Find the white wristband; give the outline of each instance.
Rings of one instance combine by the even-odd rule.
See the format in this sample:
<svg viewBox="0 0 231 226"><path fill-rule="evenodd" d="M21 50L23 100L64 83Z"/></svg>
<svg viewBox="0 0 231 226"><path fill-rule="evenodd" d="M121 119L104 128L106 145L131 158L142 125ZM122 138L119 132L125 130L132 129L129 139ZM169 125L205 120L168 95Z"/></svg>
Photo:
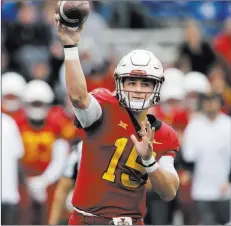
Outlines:
<svg viewBox="0 0 231 226"><path fill-rule="evenodd" d="M75 47L65 48L64 47L64 52L65 60L77 60L79 59L78 48L76 45Z"/></svg>
<svg viewBox="0 0 231 226"><path fill-rule="evenodd" d="M146 166L145 169L147 173L149 173L153 172L159 168L159 164L158 164L153 156L149 159L147 160L143 160L142 158L142 163ZM154 164L154 165L151 164L155 163ZM148 166L151 165L153 166Z"/></svg>
<svg viewBox="0 0 231 226"><path fill-rule="evenodd" d="M149 173L156 171L160 166L157 161L153 166L149 167L145 167L146 172Z"/></svg>
<svg viewBox="0 0 231 226"><path fill-rule="evenodd" d="M150 159L146 160L142 159L142 163L146 166L147 166L155 162L156 161L154 157L152 156Z"/></svg>

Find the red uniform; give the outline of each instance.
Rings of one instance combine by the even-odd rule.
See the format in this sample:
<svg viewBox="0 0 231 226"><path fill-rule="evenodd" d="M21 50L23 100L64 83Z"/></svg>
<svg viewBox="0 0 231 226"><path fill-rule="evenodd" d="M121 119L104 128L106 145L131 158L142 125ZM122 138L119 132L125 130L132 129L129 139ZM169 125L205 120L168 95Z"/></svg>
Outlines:
<svg viewBox="0 0 231 226"><path fill-rule="evenodd" d="M67 140L71 142L73 141L74 143L76 140L77 139L82 139L82 134L81 130L77 129L73 122L74 114L73 117L69 114L68 113L63 106L55 106L50 109L48 117L49 118L56 121L60 128L60 134L62 138ZM70 214L65 208L62 214L62 219L66 220L67 219L69 218Z"/></svg>
<svg viewBox="0 0 231 226"><path fill-rule="evenodd" d="M39 176L44 172L50 163L52 159L52 146L55 140L60 137L61 130L59 125L55 121L48 117L45 122L40 128L36 128L31 125L28 119L25 114L20 117L17 117L17 123L19 127L24 145L24 155L22 159L23 168L25 171L27 177ZM31 215L27 212L30 207L30 199L23 184L20 188L21 198L21 207L27 211L21 213L22 222L31 224L30 219ZM50 186L49 185L47 191L48 195L48 199L46 203L49 209L52 202L54 190L56 185L54 184ZM47 216L41 216L45 224L46 220Z"/></svg>
<svg viewBox="0 0 231 226"><path fill-rule="evenodd" d="M173 111L166 113L164 112L161 105L159 105L149 110L150 114L154 114L157 118L165 122L173 127L174 129L179 130L184 130L189 120L189 114L187 110L183 108L176 108L171 110Z"/></svg>
<svg viewBox="0 0 231 226"><path fill-rule="evenodd" d="M24 117L26 117L25 112L23 108L21 108L18 110L13 112L9 112L7 111L3 108L2 107L1 111L6 114L12 117L16 122L17 123Z"/></svg>
<svg viewBox="0 0 231 226"><path fill-rule="evenodd" d="M28 169L28 173L32 176L39 175L46 169L50 162L52 158L52 146L55 140L60 137L60 128L56 123L52 121L47 119L45 123L42 127L38 129L33 127L24 116L21 120L18 121L19 128L21 133L24 145L25 152L23 160L24 167Z"/></svg>
<svg viewBox="0 0 231 226"><path fill-rule="evenodd" d="M68 114L63 107L59 106L55 106L50 109L48 117L49 118L54 121L59 125L60 129L60 136L64 139L71 141L75 139L76 139L76 137L81 135L80 130L75 127L72 116L68 115Z"/></svg>
<svg viewBox="0 0 231 226"><path fill-rule="evenodd" d="M144 217L146 200L145 178L146 172L144 168L141 164L141 160L137 154L130 136L134 134L138 136L131 118L127 110L121 106L116 98L107 92L102 91L93 94L100 104L102 108L103 112L101 119L96 122L89 128L85 129L86 135L83 144L82 158L77 180L74 191L72 202L74 207L89 213L109 218L123 216L129 216L138 219ZM157 125L155 135L155 140L153 147L157 159L164 155L169 155L174 156L175 154L169 151L178 151L179 145L177 136L173 129L164 123L157 121L153 116L150 117L152 125ZM74 219L74 213L69 222L70 224L77 223Z"/></svg>

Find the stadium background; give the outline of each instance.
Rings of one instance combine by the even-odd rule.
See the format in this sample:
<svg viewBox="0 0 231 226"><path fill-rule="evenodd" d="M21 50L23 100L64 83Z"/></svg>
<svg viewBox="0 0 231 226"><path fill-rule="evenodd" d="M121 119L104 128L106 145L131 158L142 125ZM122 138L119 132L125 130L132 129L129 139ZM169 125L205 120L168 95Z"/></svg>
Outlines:
<svg viewBox="0 0 231 226"><path fill-rule="evenodd" d="M92 10L84 28L79 48L81 61L86 78L89 91L101 87L114 91L113 71L120 58L130 50L141 48L153 51L161 61L165 68L175 67L181 70L185 76L191 71L199 71L207 78L213 91L220 93L223 99L223 111L227 114L231 115L231 3L227 1L146 1L97 1L91 2ZM56 1L12 1L2 0L2 18L1 43L2 49L1 74L12 71L21 74L27 82L36 79L44 80L51 86L55 94L53 105L65 105L65 87L63 63L63 50L56 33L53 21L53 12L56 5ZM175 222L182 222L182 207L194 209L194 203L190 197L191 177L184 167L181 157L177 165L182 181L176 200L167 204L164 210L163 218L168 219L166 224L171 224ZM200 37L198 41L207 46L199 55L195 55L186 48L191 40ZM186 121L184 125L173 120L171 112L164 116L160 115L162 119L173 126L182 137ZM26 224L28 218L23 214L28 208L29 198L21 197L21 215L19 224ZM196 210L190 213L188 223L195 224L200 223ZM148 194L152 197L147 199L159 203L160 207L164 204L153 194ZM183 96L179 101L182 107L185 103ZM67 127L65 134L70 133L71 127ZM146 223L154 223L147 216ZM181 122L183 116L177 119ZM183 86L178 88L184 90ZM173 218L172 213L176 213Z"/></svg>

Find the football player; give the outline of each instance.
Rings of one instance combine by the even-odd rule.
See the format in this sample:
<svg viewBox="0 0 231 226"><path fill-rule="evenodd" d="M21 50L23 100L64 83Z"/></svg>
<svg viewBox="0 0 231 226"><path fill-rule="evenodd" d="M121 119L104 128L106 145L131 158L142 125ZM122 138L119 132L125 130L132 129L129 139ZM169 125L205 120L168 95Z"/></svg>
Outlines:
<svg viewBox="0 0 231 226"><path fill-rule="evenodd" d="M199 220L198 211L195 203L192 199L190 192L192 188L192 164L186 162L183 156L180 156L181 164L181 168L178 172L181 183L180 183L178 199L179 203L179 207L182 213L183 219L183 223L186 225L200 224ZM184 78L185 102L185 107L187 111L186 117L188 122L193 118L199 114L201 110L199 105L200 101L199 101L202 94L210 91L211 87L209 81L205 75L199 72L193 71L186 74ZM183 138L184 130L187 124L185 125L180 132L182 140ZM181 119L186 118L181 116ZM179 135L179 129L178 132Z"/></svg>
<svg viewBox="0 0 231 226"><path fill-rule="evenodd" d="M69 29L56 20L57 29L62 43L64 45L66 78L67 91L71 100L76 117L76 125L84 129L86 135L83 141L82 157L77 181L74 190L72 202L74 209L69 221L70 225L87 224L143 224L143 219L145 212L145 196L146 192L145 185L147 178L151 180L152 187L164 200L168 201L174 199L179 185L179 179L174 166L174 158L179 148L178 137L172 128L151 115L147 115L148 108L158 104L160 97L160 91L164 78L163 68L157 57L149 51L143 50L135 50L123 57L115 71L116 97L106 92L98 90L97 92L88 93L85 79L79 59L77 46L80 40L81 27L76 32Z"/></svg>
<svg viewBox="0 0 231 226"><path fill-rule="evenodd" d="M161 89L161 100L159 105L150 109L148 113L154 114L157 118L162 120L172 126L177 131L184 128L187 124L187 113L185 108L184 107L184 98L185 94L184 89L184 76L183 72L178 69L174 68L169 68L165 70L165 81Z"/></svg>
<svg viewBox="0 0 231 226"><path fill-rule="evenodd" d="M53 91L46 82L39 80L33 80L28 83L22 95L22 97L25 107L26 116L21 118L18 122L24 145L25 153L22 160L25 171L28 177L28 191L32 200L32 212L33 224L37 224L46 223L47 213L44 207L48 202L48 207L51 202L48 198L52 197L54 190L54 184L59 177L61 176L67 154L69 151L69 145L67 141L61 138L60 131L60 127L55 120L48 116L49 109L54 97Z"/></svg>
<svg viewBox="0 0 231 226"><path fill-rule="evenodd" d="M189 113L189 116L190 118L196 115L200 112L199 100L202 93L203 94L208 92L211 90L211 86L209 81L205 75L199 72L193 71L186 74L184 80L185 99L185 106Z"/></svg>

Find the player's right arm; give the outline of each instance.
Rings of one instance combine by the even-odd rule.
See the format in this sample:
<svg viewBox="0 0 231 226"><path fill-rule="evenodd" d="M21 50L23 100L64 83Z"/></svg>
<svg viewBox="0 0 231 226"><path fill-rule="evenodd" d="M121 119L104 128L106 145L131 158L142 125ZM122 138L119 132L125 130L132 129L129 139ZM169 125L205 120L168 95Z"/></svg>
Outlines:
<svg viewBox="0 0 231 226"><path fill-rule="evenodd" d="M99 103L92 95L88 93L86 82L80 62L78 52L78 48L77 46L80 40L80 35L82 27L77 30L70 29L64 26L55 18L56 25L60 39L64 47L65 63L65 78L66 82L67 92L73 105L75 114L77 118L84 129L85 128L91 126L94 122L98 120L102 114L102 110Z"/></svg>
<svg viewBox="0 0 231 226"><path fill-rule="evenodd" d="M83 109L87 108L90 102L90 97L88 93L87 88L86 82L79 59L77 45L79 44L82 27L77 30L74 30L62 25L56 17L55 20L57 29L61 42L62 43L64 47L65 59L65 73L66 85L68 93L74 107L81 109Z"/></svg>

